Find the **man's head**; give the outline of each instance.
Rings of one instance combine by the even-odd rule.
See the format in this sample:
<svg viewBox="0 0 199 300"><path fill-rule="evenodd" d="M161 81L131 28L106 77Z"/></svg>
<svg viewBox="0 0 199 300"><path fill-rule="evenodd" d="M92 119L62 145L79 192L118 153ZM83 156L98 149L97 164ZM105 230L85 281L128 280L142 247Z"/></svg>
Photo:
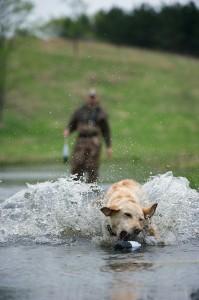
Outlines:
<svg viewBox="0 0 199 300"><path fill-rule="evenodd" d="M95 89L90 89L88 95L88 97L87 101L88 105L93 106L95 106L98 102L96 91Z"/></svg>

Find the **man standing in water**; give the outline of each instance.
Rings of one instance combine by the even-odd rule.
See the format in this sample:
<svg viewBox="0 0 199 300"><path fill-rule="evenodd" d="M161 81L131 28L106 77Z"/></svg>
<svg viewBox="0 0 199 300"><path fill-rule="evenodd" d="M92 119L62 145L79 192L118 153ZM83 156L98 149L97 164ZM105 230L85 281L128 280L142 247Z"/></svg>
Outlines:
<svg viewBox="0 0 199 300"><path fill-rule="evenodd" d="M101 136L103 137L106 145L108 158L111 158L112 154L111 142L110 129L106 113L101 107L97 98L96 91L92 89L89 91L88 98L85 104L75 111L67 127L64 131L64 137L68 137L72 132L77 131L78 134L76 144L73 151L71 163L71 173L76 174L78 179L85 173L88 175L87 182L95 182L98 177L99 162L100 158L101 146Z"/></svg>

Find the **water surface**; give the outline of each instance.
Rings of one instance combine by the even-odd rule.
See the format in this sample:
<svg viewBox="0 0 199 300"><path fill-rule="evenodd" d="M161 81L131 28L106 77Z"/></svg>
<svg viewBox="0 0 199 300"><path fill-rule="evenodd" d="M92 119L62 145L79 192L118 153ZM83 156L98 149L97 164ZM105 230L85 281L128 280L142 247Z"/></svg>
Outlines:
<svg viewBox="0 0 199 300"><path fill-rule="evenodd" d="M167 246L146 245L136 252L115 252L111 246L106 247L100 242L107 238L104 232L104 217L99 210L100 202L96 205L106 186L90 186L83 183L73 182L66 174L54 173L25 172L20 174L19 169L15 173L1 172L0 197L0 299L63 299L76 300L80 299L91 300L105 299L124 300L177 299L181 300L192 299L199 299L199 196L197 191L190 188L189 183L185 178L175 178L172 173L162 174L148 180L144 187L149 199L143 199L144 202L150 201L159 203L157 213L154 221L158 227L162 238ZM41 183L25 186L28 181Z"/></svg>

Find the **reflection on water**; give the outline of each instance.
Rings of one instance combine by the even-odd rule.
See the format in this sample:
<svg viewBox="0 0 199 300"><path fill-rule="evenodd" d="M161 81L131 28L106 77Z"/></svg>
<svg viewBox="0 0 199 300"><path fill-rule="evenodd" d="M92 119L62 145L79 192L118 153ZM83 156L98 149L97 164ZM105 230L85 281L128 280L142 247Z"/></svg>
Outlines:
<svg viewBox="0 0 199 300"><path fill-rule="evenodd" d="M190 294L190 299L193 300L199 300L199 289L195 290Z"/></svg>
<svg viewBox="0 0 199 300"><path fill-rule="evenodd" d="M26 299L24 298L28 299L28 296L29 292L25 289L18 289L10 287L0 287L0 300L13 300Z"/></svg>
<svg viewBox="0 0 199 300"><path fill-rule="evenodd" d="M144 253L134 253L124 254L111 255L107 256L105 260L105 265L101 269L101 271L107 273L111 273L113 277L112 281L113 283L109 295L109 300L138 300L143 299L143 293L144 292L140 293L140 287L142 290L142 283L138 281L133 279L136 274L140 274L147 271L152 271L154 267L154 263L149 261L145 261ZM147 294L149 297L149 290Z"/></svg>
<svg viewBox="0 0 199 300"><path fill-rule="evenodd" d="M133 259L125 261L126 262L121 261L117 262L113 262L110 258L110 260L107 260L107 264L102 269L102 271L107 272L111 272L109 271L116 272L131 272L142 271L151 270L153 266L153 263L144 261L133 260Z"/></svg>
<svg viewBox="0 0 199 300"><path fill-rule="evenodd" d="M137 294L135 293L137 292L132 291L132 287L131 289L129 289L125 287L122 290L121 286L120 289L119 289L115 287L112 291L110 297L111 300L137 300L139 299Z"/></svg>
<svg viewBox="0 0 199 300"><path fill-rule="evenodd" d="M198 300L198 287L199 269L197 264L193 263L185 263L192 258L198 256L198 245L189 245L181 247L146 247L142 253L120 254L110 250L106 251L88 241L86 241L74 243L70 245L57 245L53 246L45 245L15 245L0 247L0 300L53 300L57 299L64 300L152 300ZM178 260L186 262L184 263L176 264Z"/></svg>

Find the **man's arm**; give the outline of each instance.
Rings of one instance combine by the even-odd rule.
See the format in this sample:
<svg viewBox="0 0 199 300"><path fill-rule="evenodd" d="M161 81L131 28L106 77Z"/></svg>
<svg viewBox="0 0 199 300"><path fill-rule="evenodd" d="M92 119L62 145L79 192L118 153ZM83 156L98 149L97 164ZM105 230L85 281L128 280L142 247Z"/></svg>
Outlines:
<svg viewBox="0 0 199 300"><path fill-rule="evenodd" d="M107 118L103 118L100 122L100 126L102 134L103 137L107 148L107 154L110 159L112 156L112 152L111 137L110 128Z"/></svg>
<svg viewBox="0 0 199 300"><path fill-rule="evenodd" d="M65 138L69 136L71 133L77 129L77 111L75 111L70 120L67 126L64 130L64 136Z"/></svg>

